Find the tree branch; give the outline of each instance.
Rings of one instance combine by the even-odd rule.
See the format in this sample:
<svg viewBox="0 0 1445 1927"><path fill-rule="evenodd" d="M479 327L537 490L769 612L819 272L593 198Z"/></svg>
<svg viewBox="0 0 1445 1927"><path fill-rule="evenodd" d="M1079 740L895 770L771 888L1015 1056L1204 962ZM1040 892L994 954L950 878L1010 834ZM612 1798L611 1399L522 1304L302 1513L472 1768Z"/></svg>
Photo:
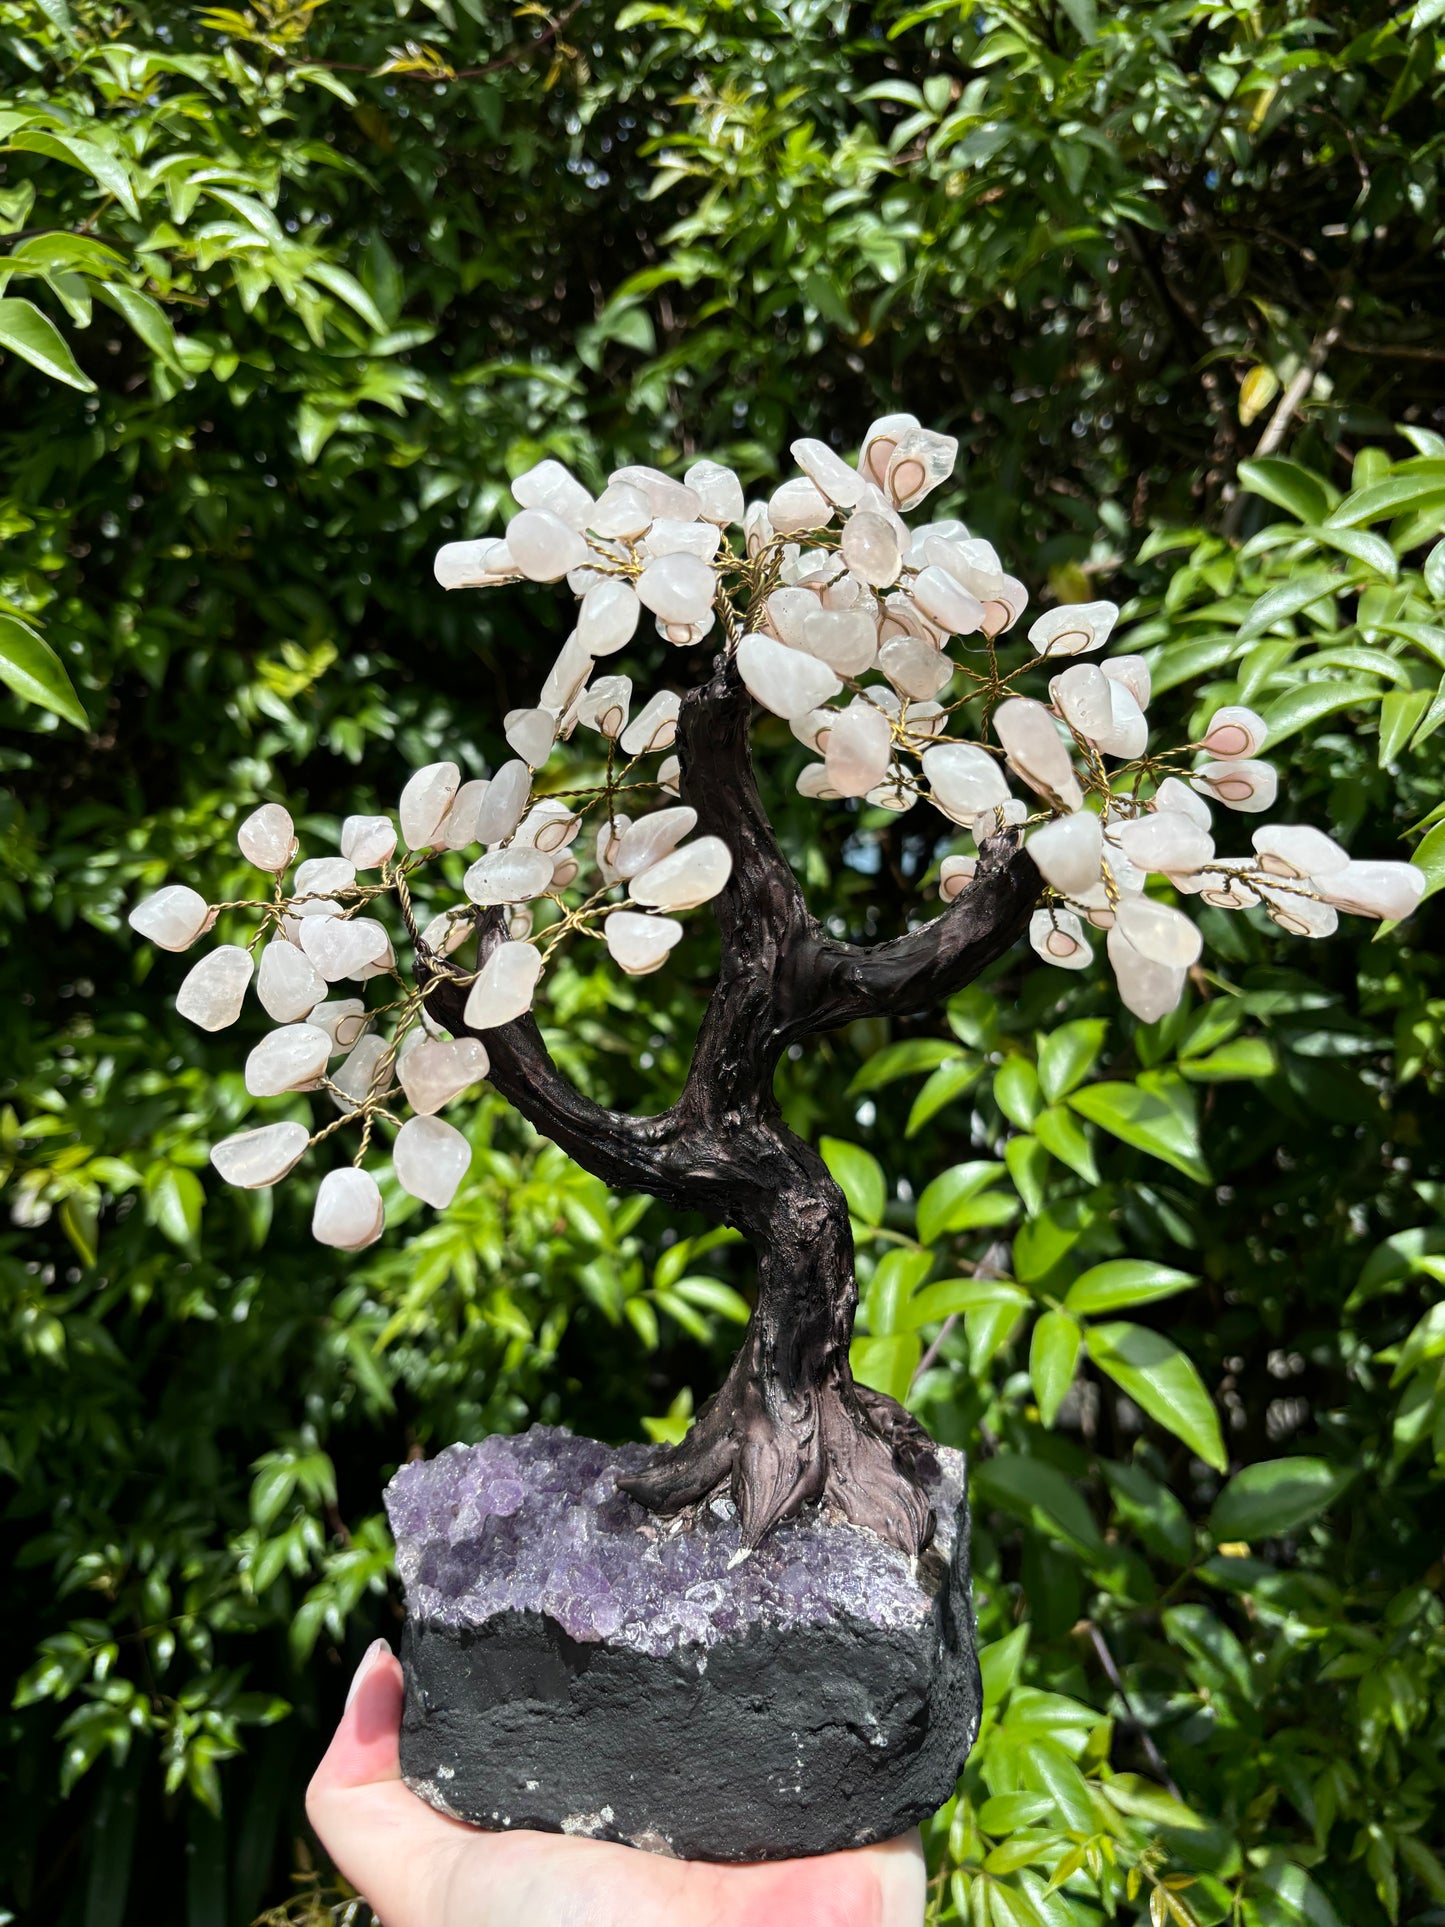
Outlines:
<svg viewBox="0 0 1445 1927"><path fill-rule="evenodd" d="M905 1014L932 1008L969 983L1021 936L1043 888L1036 867L1022 847L1018 831L1008 831L984 843L975 879L945 912L923 927L890 942L865 947L843 943L820 933L811 957L809 1000L790 1027L790 1034L801 1036L836 1027L862 1017Z"/></svg>
<svg viewBox="0 0 1445 1927"><path fill-rule="evenodd" d="M674 1112L639 1118L602 1107L581 1093L554 1061L531 1014L479 1034L465 1022L464 1012L469 986L449 963L417 943L417 970L428 1014L454 1036L478 1036L488 1051L490 1080L524 1118L592 1174L619 1191L643 1190L673 1201L679 1196L667 1180L668 1153L677 1135ZM499 911L477 913L479 966L505 937L505 921Z"/></svg>

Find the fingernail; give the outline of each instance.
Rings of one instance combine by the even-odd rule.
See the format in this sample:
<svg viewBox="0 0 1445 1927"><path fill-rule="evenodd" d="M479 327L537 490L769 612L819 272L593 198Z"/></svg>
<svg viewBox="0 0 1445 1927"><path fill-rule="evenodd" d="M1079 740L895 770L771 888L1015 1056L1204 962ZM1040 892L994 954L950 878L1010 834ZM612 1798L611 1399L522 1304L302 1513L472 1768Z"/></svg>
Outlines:
<svg viewBox="0 0 1445 1927"><path fill-rule="evenodd" d="M378 1638L368 1647L361 1660L350 1684L345 1704L348 1710L361 1685L382 1655L390 1655L391 1650L387 1641L383 1638Z"/></svg>

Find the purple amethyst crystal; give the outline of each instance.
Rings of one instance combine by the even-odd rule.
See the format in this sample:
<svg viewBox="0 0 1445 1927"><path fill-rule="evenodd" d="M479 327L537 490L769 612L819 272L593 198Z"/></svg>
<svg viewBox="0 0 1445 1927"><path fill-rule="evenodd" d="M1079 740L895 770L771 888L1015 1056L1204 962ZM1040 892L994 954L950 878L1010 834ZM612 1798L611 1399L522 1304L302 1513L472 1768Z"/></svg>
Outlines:
<svg viewBox="0 0 1445 1927"><path fill-rule="evenodd" d="M964 1461L958 1452L939 1450L935 1541L917 1561L870 1533L817 1510L781 1525L745 1558L732 1502L718 1497L689 1519L660 1520L618 1489L617 1480L647 1465L656 1447L609 1447L542 1425L402 1466L385 1494L408 1606L403 1770L411 1787L446 1812L487 1827L538 1827L622 1840L689 1857L740 1861L821 1852L899 1833L947 1798L977 1728L978 1692L968 1591Z"/></svg>
<svg viewBox="0 0 1445 1927"><path fill-rule="evenodd" d="M880 1627L906 1628L928 1615L932 1602L907 1555L866 1531L820 1516L783 1526L736 1567L740 1538L735 1510L728 1499L714 1500L693 1523L659 1520L617 1489L616 1480L643 1467L654 1448L635 1444L612 1450L554 1427L536 1426L519 1437L492 1436L476 1446L453 1445L433 1460L404 1464L385 1497L410 1611L432 1625L459 1630L478 1627L500 1612L541 1609L578 1642L609 1640L655 1657L687 1641L709 1646L761 1623L782 1628L829 1623L844 1613ZM962 1495L959 1455L944 1450L935 1502L939 1524L934 1550L947 1563Z"/></svg>

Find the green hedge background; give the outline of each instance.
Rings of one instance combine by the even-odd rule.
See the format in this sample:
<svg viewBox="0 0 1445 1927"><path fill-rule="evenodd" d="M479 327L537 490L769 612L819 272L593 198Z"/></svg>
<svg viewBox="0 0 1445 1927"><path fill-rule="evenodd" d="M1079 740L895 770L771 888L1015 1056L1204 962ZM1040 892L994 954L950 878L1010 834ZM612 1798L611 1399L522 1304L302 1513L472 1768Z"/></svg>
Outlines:
<svg viewBox="0 0 1445 1927"><path fill-rule="evenodd" d="M260 799L286 799L314 851L348 810L390 805L409 769L445 753L482 774L561 638L550 591L445 597L430 577L435 547L505 520L507 477L552 454L596 484L619 462L719 455L764 489L798 433L855 443L872 414L905 406L962 441L958 478L937 504L992 539L1038 600L1112 595L1153 664L1162 727L1246 700L1269 718L1290 813L1445 882L1444 4L1006 4L575 0L559 14L469 0L270 0L251 11L0 0L0 674L4 679L0 998L0 1487L10 1709L0 1714L0 1919L78 1927L224 1927L342 1919L346 1900L306 1834L300 1796L362 1648L400 1623L379 1489L406 1453L545 1418L614 1438L675 1435L720 1376L751 1282L742 1249L590 1180L487 1096L470 1116L474 1171L447 1214L396 1208L384 1243L348 1262L310 1244L306 1186L238 1195L214 1180L206 1147L250 1116L236 1034L204 1038L170 1008L181 970L124 929L125 908L165 877L236 895L235 825ZM1439 899L1395 932L1355 923L1317 947L1219 913L1185 1010L1149 1028L1123 1015L1107 983L1011 958L934 1020L852 1030L786 1065L781 1088L797 1128L834 1139L859 1221L860 1368L973 1453L986 1734L930 1838L930 1919L994 1927L1085 1927L1106 1917L1276 1927L1445 1921L1445 1161ZM558 1052L597 1096L650 1108L676 1088L714 960L698 934L660 979L570 970L551 1004ZM767 723L758 738L787 848L821 911L887 935L911 902L917 827L795 799L799 746Z"/></svg>

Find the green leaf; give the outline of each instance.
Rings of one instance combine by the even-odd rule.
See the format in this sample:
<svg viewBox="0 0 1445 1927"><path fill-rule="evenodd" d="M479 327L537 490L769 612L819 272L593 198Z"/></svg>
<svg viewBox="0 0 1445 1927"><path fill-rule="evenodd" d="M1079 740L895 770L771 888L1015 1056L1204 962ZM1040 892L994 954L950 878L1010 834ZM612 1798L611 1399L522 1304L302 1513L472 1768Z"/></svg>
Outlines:
<svg viewBox="0 0 1445 1927"><path fill-rule="evenodd" d="M1073 1114L1061 1105L1055 1105L1039 1113L1034 1122L1035 1136L1048 1152L1092 1185L1100 1181L1092 1150L1083 1129Z"/></svg>
<svg viewBox="0 0 1445 1927"><path fill-rule="evenodd" d="M1355 1473L1314 1457L1294 1457L1251 1464L1242 1469L1220 1492L1210 1514L1209 1529L1216 1542L1249 1541L1286 1534L1326 1509L1351 1483Z"/></svg>
<svg viewBox="0 0 1445 1927"><path fill-rule="evenodd" d="M942 1038L914 1038L884 1046L866 1060L848 1087L848 1095L856 1095L883 1087L897 1080L926 1072L958 1059L961 1055L957 1044Z"/></svg>
<svg viewBox="0 0 1445 1927"><path fill-rule="evenodd" d="M1064 12L1086 44L1091 44L1097 39L1097 13L1096 0L1061 0Z"/></svg>
<svg viewBox="0 0 1445 1927"><path fill-rule="evenodd" d="M922 1243L931 1244L939 1237L959 1227L955 1217L960 1208L1004 1175L1005 1167L994 1161L974 1161L949 1168L928 1185L919 1199L916 1211L917 1234Z"/></svg>
<svg viewBox="0 0 1445 1927"><path fill-rule="evenodd" d="M159 361L179 375L185 372L170 319L154 299L121 283L107 283L96 288L97 296L123 316L141 341Z"/></svg>
<svg viewBox="0 0 1445 1927"><path fill-rule="evenodd" d="M1013 1318L1032 1304L1029 1294L1012 1281L999 1279L953 1278L926 1285L917 1291L910 1307L910 1314L916 1326L942 1322L949 1317L981 1311L991 1312L1008 1310Z"/></svg>
<svg viewBox="0 0 1445 1927"><path fill-rule="evenodd" d="M89 729L89 720L58 657L43 638L19 618L0 611L0 680L24 701L51 711L78 728Z"/></svg>
<svg viewBox="0 0 1445 1927"><path fill-rule="evenodd" d="M914 1293L927 1277L933 1265L932 1253L895 1248L886 1253L877 1266L864 1295L864 1305L869 1333L875 1337L889 1336L897 1332L915 1329L920 1320L914 1314Z"/></svg>
<svg viewBox="0 0 1445 1927"><path fill-rule="evenodd" d="M1045 1102L1052 1105L1082 1082L1098 1057L1108 1033L1108 1023L1102 1019L1085 1019L1067 1023L1054 1031L1042 1042L1038 1057L1038 1078Z"/></svg>
<svg viewBox="0 0 1445 1927"><path fill-rule="evenodd" d="M1088 1327L1085 1340L1090 1358L1148 1415L1187 1445L1200 1459L1222 1472L1228 1464L1217 1413L1191 1360L1159 1332L1123 1322Z"/></svg>
<svg viewBox="0 0 1445 1927"><path fill-rule="evenodd" d="M1324 520L1338 495L1324 480L1299 463L1281 457L1266 457L1240 462L1238 469L1239 482L1244 489L1286 510L1302 523L1318 523Z"/></svg>
<svg viewBox="0 0 1445 1927"><path fill-rule="evenodd" d="M1302 532L1319 542L1362 563L1392 583L1398 578L1399 566L1395 551L1383 537L1358 529L1326 526L1309 527Z"/></svg>
<svg viewBox="0 0 1445 1927"><path fill-rule="evenodd" d="M1194 1276L1150 1260L1123 1259L1105 1262L1086 1271L1072 1284L1064 1300L1067 1310L1078 1315L1088 1315L1152 1302L1190 1288L1197 1282Z"/></svg>
<svg viewBox="0 0 1445 1927"><path fill-rule="evenodd" d="M1042 1208L1045 1195L1045 1181L1049 1163L1049 1153L1036 1137L1023 1135L1010 1138L1004 1148L1004 1157L1009 1175L1030 1216L1036 1216Z"/></svg>
<svg viewBox="0 0 1445 1927"><path fill-rule="evenodd" d="M1359 680L1332 680L1298 685L1262 711L1268 731L1265 749L1272 749L1299 731L1342 709L1380 702L1381 692L1376 684Z"/></svg>
<svg viewBox="0 0 1445 1927"><path fill-rule="evenodd" d="M77 137L29 127L11 137L10 145L17 150L36 153L62 162L90 175L94 181L117 200L134 221L140 213L129 169L119 158L94 142Z"/></svg>
<svg viewBox="0 0 1445 1927"><path fill-rule="evenodd" d="M1218 1082L1262 1079L1273 1075L1278 1066L1273 1047L1262 1037L1234 1039L1203 1055L1186 1057L1181 1054L1178 1067L1183 1076L1193 1082Z"/></svg>
<svg viewBox="0 0 1445 1927"><path fill-rule="evenodd" d="M1445 507L1445 466L1437 461L1425 472L1395 475L1348 494L1327 519L1335 527L1346 527L1393 517L1405 511Z"/></svg>
<svg viewBox="0 0 1445 1927"><path fill-rule="evenodd" d="M1064 1473L1045 1461L1020 1452L1008 1451L983 1461L971 1468L974 1493L985 1504L1009 1511L1048 1534L1062 1539L1091 1559L1104 1555L1104 1541L1084 1499Z"/></svg>
<svg viewBox="0 0 1445 1927"><path fill-rule="evenodd" d="M944 1107L971 1088L981 1073L982 1065L978 1060L967 1057L959 1057L944 1063L929 1077L915 1099L905 1129L906 1137L911 1138Z"/></svg>
<svg viewBox="0 0 1445 1927"><path fill-rule="evenodd" d="M845 1141L825 1137L820 1140L819 1149L829 1171L842 1190L852 1216L874 1227L881 1223L886 1203L886 1184L883 1171L876 1158L861 1147Z"/></svg>
<svg viewBox="0 0 1445 1927"><path fill-rule="evenodd" d="M1101 1467L1112 1493L1116 1510L1150 1551L1176 1565L1187 1565L1194 1550L1194 1531L1187 1513L1175 1496L1136 1464L1103 1461Z"/></svg>
<svg viewBox="0 0 1445 1927"><path fill-rule="evenodd" d="M1029 1372L1041 1422L1050 1428L1072 1383L1083 1334L1077 1321L1066 1312L1050 1310L1044 1313L1036 1322L1031 1338Z"/></svg>
<svg viewBox="0 0 1445 1927"><path fill-rule="evenodd" d="M170 1164L153 1168L147 1175L146 1184L152 1221L175 1245L186 1246L193 1244L199 1234L204 1202L204 1191L195 1174L184 1167Z"/></svg>
<svg viewBox="0 0 1445 1927"><path fill-rule="evenodd" d="M1382 700L1379 729L1378 762L1381 768L1392 768L1431 704L1431 691L1427 689L1397 689L1387 693Z"/></svg>
<svg viewBox="0 0 1445 1927"><path fill-rule="evenodd" d="M1346 578L1333 572L1314 572L1265 593L1254 603L1237 633L1240 643L1262 635L1276 623L1297 614L1323 599L1343 592L1348 586Z"/></svg>
<svg viewBox="0 0 1445 1927"><path fill-rule="evenodd" d="M1426 879L1426 886L1422 902L1445 886L1445 823L1441 823L1429 832L1416 849L1411 859L1414 866L1423 871Z"/></svg>
<svg viewBox="0 0 1445 1927"><path fill-rule="evenodd" d="M993 1086L994 1098L1003 1114L1021 1130L1029 1130L1040 1108L1040 1086L1038 1073L1033 1063L1021 1056L1012 1056L1005 1061L995 1075Z"/></svg>
<svg viewBox="0 0 1445 1927"><path fill-rule="evenodd" d="M1030 1631L1026 1621L1004 1637L980 1649L978 1656L985 1707L994 1711L1005 1700L1018 1679L1027 1649Z"/></svg>
<svg viewBox="0 0 1445 1927"><path fill-rule="evenodd" d="M31 302L14 297L0 298L0 349L12 353L54 379L84 392L95 392L95 384L79 368L68 345L48 317Z"/></svg>
<svg viewBox="0 0 1445 1927"><path fill-rule="evenodd" d="M1423 575L1426 587L1435 601L1445 605L1445 539L1434 545L1423 564Z"/></svg>
<svg viewBox="0 0 1445 1927"><path fill-rule="evenodd" d="M1165 1162L1200 1183L1207 1183L1210 1176L1201 1156L1192 1109L1181 1106L1171 1085L1176 1084L1183 1090L1182 1080L1155 1077L1153 1084L1112 1082L1091 1085L1071 1094L1066 1101L1074 1110L1122 1141Z"/></svg>
<svg viewBox="0 0 1445 1927"><path fill-rule="evenodd" d="M1197 1832L1208 1831L1207 1824L1190 1807L1150 1781L1132 1773L1113 1774L1097 1783L1100 1791L1119 1811L1133 1818L1144 1820L1154 1827Z"/></svg>
<svg viewBox="0 0 1445 1927"><path fill-rule="evenodd" d="M881 1337L856 1338L850 1349L850 1364L855 1378L860 1382L902 1403L906 1402L921 1356L922 1346L916 1334L904 1332Z"/></svg>

